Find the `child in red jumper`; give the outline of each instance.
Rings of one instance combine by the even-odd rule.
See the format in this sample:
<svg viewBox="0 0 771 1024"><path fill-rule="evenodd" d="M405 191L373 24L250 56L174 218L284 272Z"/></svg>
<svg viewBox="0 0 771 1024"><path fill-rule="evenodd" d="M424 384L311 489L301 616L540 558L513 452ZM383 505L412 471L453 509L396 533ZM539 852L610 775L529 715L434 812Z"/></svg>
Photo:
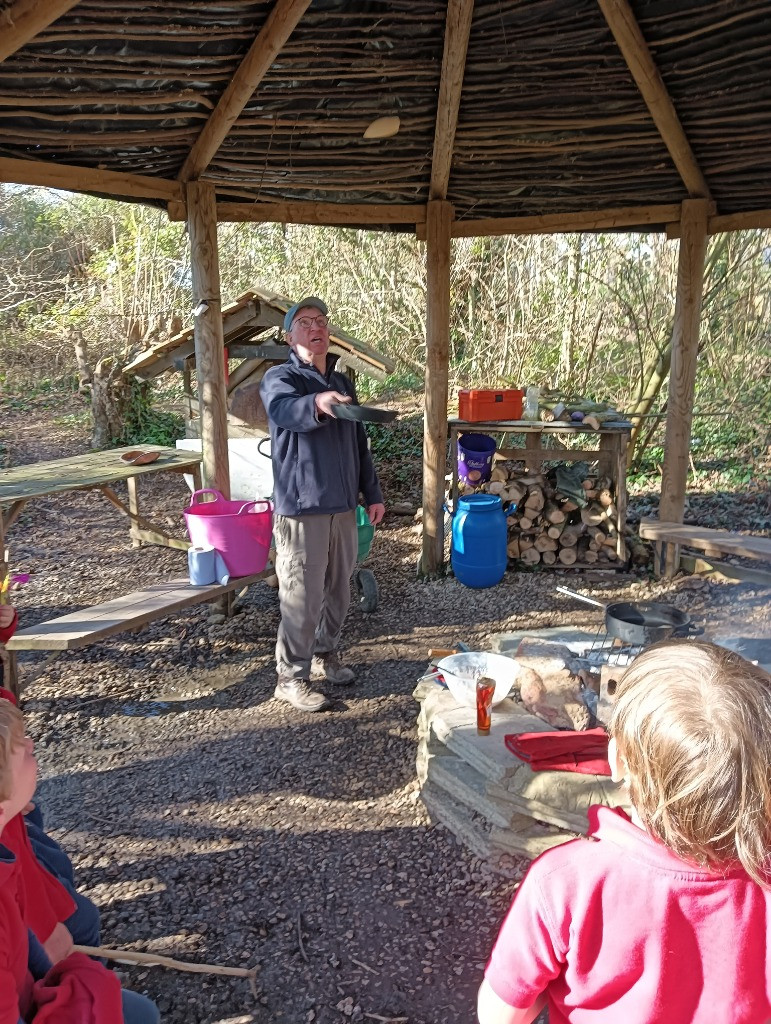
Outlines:
<svg viewBox="0 0 771 1024"><path fill-rule="evenodd" d="M700 1024L761 1024L771 1017L771 676L736 654L702 641L667 641L650 647L634 661L619 684L610 729L609 759L615 781L626 781L634 811L631 819L618 810L593 806L588 836L554 848L534 861L502 926L478 997L479 1024L528 1024L548 1005L550 1024L659 1024L665 1020Z"/></svg>
<svg viewBox="0 0 771 1024"><path fill-rule="evenodd" d="M3 686L5 674L5 660L7 656L5 649L5 645L14 634L17 626L18 616L16 609L12 606L7 604L0 604L0 687Z"/></svg>
<svg viewBox="0 0 771 1024"><path fill-rule="evenodd" d="M20 864L4 842L7 832L19 818L34 792L37 780L37 767L32 741L25 736L22 715L9 700L0 700L0 1024L75 1024L123 1024L158 1024L158 1011L151 1002L133 993L122 992L118 978L100 964L79 953L71 953L62 959L35 983L28 969L29 894L20 876Z"/></svg>

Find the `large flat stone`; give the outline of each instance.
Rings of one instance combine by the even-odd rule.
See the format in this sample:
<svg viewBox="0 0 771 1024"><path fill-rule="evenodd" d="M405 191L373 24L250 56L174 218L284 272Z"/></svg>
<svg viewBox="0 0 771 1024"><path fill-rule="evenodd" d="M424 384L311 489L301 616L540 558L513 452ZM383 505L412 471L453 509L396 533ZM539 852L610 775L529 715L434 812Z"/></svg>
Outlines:
<svg viewBox="0 0 771 1024"><path fill-rule="evenodd" d="M455 756L435 757L429 762L427 774L428 781L449 793L458 802L465 805L492 824L504 828L521 827L532 822L531 818L519 812L511 805L492 799L488 794L486 788L488 781L470 765Z"/></svg>
<svg viewBox="0 0 771 1024"><path fill-rule="evenodd" d="M576 838L575 834L545 826L533 825L529 828L521 831L493 828L490 838L490 847L512 854L523 854L532 859L558 845Z"/></svg>
<svg viewBox="0 0 771 1024"><path fill-rule="evenodd" d="M527 630L521 630L498 634L493 639L491 646L492 651L510 656L514 654L523 638L530 637L552 641L564 644L593 642L598 639L598 631L581 629L577 627L567 626L549 627Z"/></svg>

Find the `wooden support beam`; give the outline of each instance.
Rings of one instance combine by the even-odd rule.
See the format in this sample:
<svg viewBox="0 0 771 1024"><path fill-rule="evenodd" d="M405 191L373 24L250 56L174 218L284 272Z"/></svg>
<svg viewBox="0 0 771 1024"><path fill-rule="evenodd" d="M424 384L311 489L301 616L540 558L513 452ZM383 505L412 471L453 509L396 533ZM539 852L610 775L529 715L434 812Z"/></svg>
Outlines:
<svg viewBox="0 0 771 1024"><path fill-rule="evenodd" d="M771 210L744 211L731 214L710 216L707 225L708 236L723 232L742 230L761 230L771 228ZM667 238L672 239L679 238L681 234L680 221L667 223Z"/></svg>
<svg viewBox="0 0 771 1024"><path fill-rule="evenodd" d="M679 253L677 286L666 424L665 447L659 514L659 520L678 523L683 522L695 384L707 234L708 203L703 200L685 200L681 218L682 230ZM673 576L679 561L679 551L676 545L669 545L664 574Z"/></svg>
<svg viewBox="0 0 771 1024"><path fill-rule="evenodd" d="M169 202L182 199L182 187L178 182L148 176L131 174L119 171L102 170L65 164L56 164L40 161L9 158L0 158L0 181L62 189L70 191L95 193L139 199L158 199Z"/></svg>
<svg viewBox="0 0 771 1024"><path fill-rule="evenodd" d="M612 229L625 227L640 228L652 225L662 225L679 220L681 209L680 204L663 204L651 206L628 207L586 212L500 218L464 219L452 222L452 238L506 235L548 234ZM417 238L425 239L425 225L418 225Z"/></svg>
<svg viewBox="0 0 771 1024"><path fill-rule="evenodd" d="M423 470L423 534L420 572L426 576L434 575L442 568L444 556L443 502L446 464L449 352L451 226L454 212L451 204L441 201L431 201L427 208L427 318Z"/></svg>
<svg viewBox="0 0 771 1024"><path fill-rule="evenodd" d="M77 4L79 0L17 0L12 5L0 13L0 62L15 53L51 24Z"/></svg>
<svg viewBox="0 0 771 1024"><path fill-rule="evenodd" d="M426 212L425 205L411 204L352 204L348 205L316 202L263 202L253 203L219 202L217 206L218 222L262 222L328 226L350 226L392 224L425 224ZM184 219L176 209L170 219Z"/></svg>
<svg viewBox="0 0 771 1024"><path fill-rule="evenodd" d="M443 59L436 118L430 186L430 200L445 200L447 195L467 53L474 4L474 0L449 0L446 17Z"/></svg>
<svg viewBox="0 0 771 1024"><path fill-rule="evenodd" d="M632 10L627 0L598 0L599 5L628 67L639 89L657 128L689 193L692 198L710 198L710 190L696 159L668 92Z"/></svg>
<svg viewBox="0 0 771 1024"><path fill-rule="evenodd" d="M200 431L203 457L202 465L204 486L217 488L226 498L230 496L227 424L227 398L225 381L224 338L221 305L215 194L212 185L192 181L186 188L187 208L189 212L188 229L191 247L191 262L194 309L200 310L195 318L194 336L199 400Z"/></svg>
<svg viewBox="0 0 771 1024"><path fill-rule="evenodd" d="M311 0L277 0L263 26L237 70L192 148L178 176L180 181L188 181L199 177L209 164L256 89L310 4Z"/></svg>

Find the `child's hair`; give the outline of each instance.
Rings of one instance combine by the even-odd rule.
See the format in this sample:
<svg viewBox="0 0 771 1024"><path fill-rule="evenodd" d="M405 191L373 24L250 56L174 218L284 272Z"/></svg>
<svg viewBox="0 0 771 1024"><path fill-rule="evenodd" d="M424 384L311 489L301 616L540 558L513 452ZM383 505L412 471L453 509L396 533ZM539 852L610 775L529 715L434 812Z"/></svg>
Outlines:
<svg viewBox="0 0 771 1024"><path fill-rule="evenodd" d="M9 767L11 754L14 748L23 741L25 733L23 717L20 711L8 700L0 699L0 801L4 801L10 798L12 782Z"/></svg>
<svg viewBox="0 0 771 1024"><path fill-rule="evenodd" d="M685 640L656 643L635 659L619 683L609 730L626 764L630 798L645 828L683 859L718 870L740 865L760 884L771 888L771 676L733 652L707 642Z"/></svg>

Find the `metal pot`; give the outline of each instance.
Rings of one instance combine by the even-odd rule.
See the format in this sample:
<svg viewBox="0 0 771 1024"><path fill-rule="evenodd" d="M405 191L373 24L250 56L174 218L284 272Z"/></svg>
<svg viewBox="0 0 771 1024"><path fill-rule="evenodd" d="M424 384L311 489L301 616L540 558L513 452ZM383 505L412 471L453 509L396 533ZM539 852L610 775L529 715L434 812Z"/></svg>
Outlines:
<svg viewBox="0 0 771 1024"><path fill-rule="evenodd" d="M562 586L557 586L557 591L604 610L606 631L609 636L619 639L626 643L637 645L651 644L672 637L696 636L703 633L703 629L692 624L689 616L672 605L658 602L619 602L608 605Z"/></svg>

